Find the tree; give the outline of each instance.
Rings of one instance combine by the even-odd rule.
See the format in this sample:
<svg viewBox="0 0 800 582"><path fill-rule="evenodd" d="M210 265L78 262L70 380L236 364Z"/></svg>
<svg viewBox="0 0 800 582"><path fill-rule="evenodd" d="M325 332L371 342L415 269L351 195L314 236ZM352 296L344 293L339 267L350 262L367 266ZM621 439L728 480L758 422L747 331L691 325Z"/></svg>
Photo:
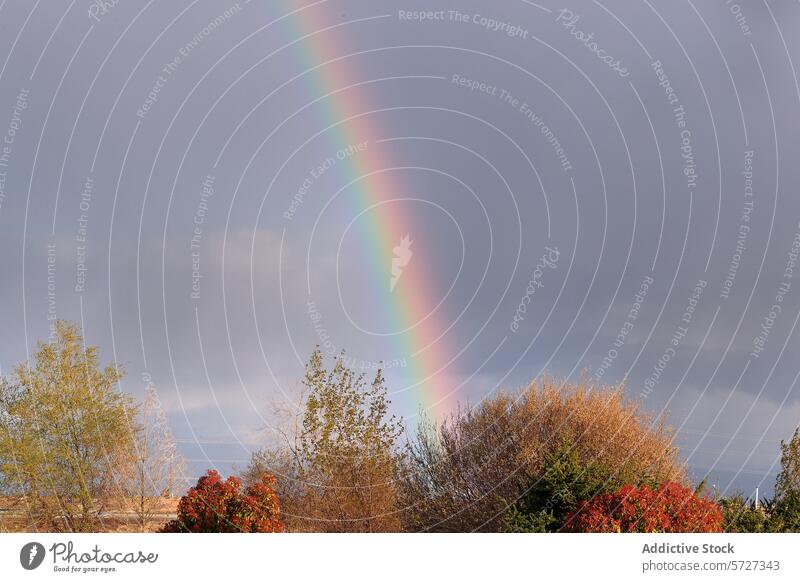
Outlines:
<svg viewBox="0 0 800 582"><path fill-rule="evenodd" d="M120 468L128 465L133 456L133 443L139 428L135 420L137 411L132 399L115 388L124 373L115 365L100 368L97 347L85 347L78 327L57 321L55 342L40 343L32 364L22 363L16 367L13 381L3 381L0 390L0 473L7 486L22 499L33 529L78 532L95 531L110 501L121 494Z"/></svg>
<svg viewBox="0 0 800 582"><path fill-rule="evenodd" d="M616 492L602 494L581 502L575 512L568 516L565 526L566 531L601 533L710 533L723 531L723 516L721 508L712 500L696 495L693 489L673 482L666 482L656 488L647 486L637 487L626 485Z"/></svg>
<svg viewBox="0 0 800 582"><path fill-rule="evenodd" d="M781 441L781 470L776 479L775 490L775 495L777 499L784 499L795 496L800 496L800 427L794 431L792 438L789 442Z"/></svg>
<svg viewBox="0 0 800 582"><path fill-rule="evenodd" d="M300 418L292 435L287 435L288 451L277 449L264 450L255 455L246 475L250 481L265 469L272 469L280 476L278 488L287 507L286 514L291 529L297 531L358 532L399 531L401 527L397 511L398 496L395 485L396 461L396 444L403 431L400 420L389 414L389 402L381 369L369 383L365 376L346 366L343 352L336 357L330 370L325 368L321 352L317 347L306 366Z"/></svg>
<svg viewBox="0 0 800 582"><path fill-rule="evenodd" d="M177 519L169 522L161 529L162 533L274 533L284 531L280 518L280 503L273 489L275 479L269 474L262 474L259 482L252 484L242 491L241 482L237 477L231 476L224 482L218 472L210 469L179 501Z"/></svg>
<svg viewBox="0 0 800 582"><path fill-rule="evenodd" d="M540 494L541 480L565 443L570 443L572 457L577 466L598 471L611 483L660 483L667 480L686 482L686 474L669 428L662 421L654 422L638 403L625 398L623 386L605 386L557 382L549 377L530 385L518 394L501 393L487 399L476 406L460 409L442 423L426 421L419 425L415 440L408 445L403 465L402 493L403 519L407 530L457 532L480 531L500 531L508 526L506 512L517 510L534 518L539 506L529 498ZM537 518L525 527L553 527L553 523L542 524Z"/></svg>
<svg viewBox="0 0 800 582"><path fill-rule="evenodd" d="M134 508L141 531L145 531L147 523L155 516L161 504L159 500L174 496L176 486L182 481L184 465L183 460L178 452L177 447L154 385L148 384L139 416L141 430L137 433L134 446L135 457L127 476L128 496L134 500Z"/></svg>
<svg viewBox="0 0 800 582"><path fill-rule="evenodd" d="M774 499L771 507L770 518L770 531L800 532L800 428L797 428L789 442L781 441L781 470L776 478Z"/></svg>

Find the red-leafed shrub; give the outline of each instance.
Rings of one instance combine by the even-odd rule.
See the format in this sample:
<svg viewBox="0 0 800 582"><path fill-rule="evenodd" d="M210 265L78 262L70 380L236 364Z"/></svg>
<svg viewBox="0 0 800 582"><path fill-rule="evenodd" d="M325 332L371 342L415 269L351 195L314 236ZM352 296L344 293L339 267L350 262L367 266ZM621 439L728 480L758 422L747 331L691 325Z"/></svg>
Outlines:
<svg viewBox="0 0 800 582"><path fill-rule="evenodd" d="M278 498L274 491L275 480L272 475L264 474L260 480L242 491L240 479L232 476L224 481L216 471L210 469L207 474L199 479L197 485L189 490L181 499L178 506L177 519L167 523L161 531L167 533L195 532L200 533L258 533L283 532L283 526L280 520L280 506Z"/></svg>
<svg viewBox="0 0 800 582"><path fill-rule="evenodd" d="M723 528L723 516L720 506L712 500L696 495L692 489L673 482L665 482L657 488L624 486L617 492L599 495L590 500L581 502L576 510L567 519L566 530L577 532L637 532L642 533L665 532L673 533L690 532L721 532Z"/></svg>

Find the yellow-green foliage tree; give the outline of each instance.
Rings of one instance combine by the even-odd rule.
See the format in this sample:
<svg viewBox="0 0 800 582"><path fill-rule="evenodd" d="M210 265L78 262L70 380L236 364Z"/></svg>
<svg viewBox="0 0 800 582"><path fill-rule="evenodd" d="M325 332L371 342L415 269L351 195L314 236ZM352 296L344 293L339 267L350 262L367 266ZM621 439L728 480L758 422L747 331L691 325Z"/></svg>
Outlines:
<svg viewBox="0 0 800 582"><path fill-rule="evenodd" d="M307 366L304 384L308 391L299 442L298 454L308 497L306 507L313 510L310 517L320 517L315 528L330 531L396 531L401 527L396 512L396 496L393 483L395 470L394 446L402 431L400 421L389 414L387 392L381 370L369 383L363 376L345 365L343 355L337 357L331 370L325 369L320 351L316 349Z"/></svg>
<svg viewBox="0 0 800 582"><path fill-rule="evenodd" d="M800 532L800 428L797 428L788 442L781 441L781 470L776 479L775 488L775 497L771 504L771 513L770 526L771 531L784 532Z"/></svg>
<svg viewBox="0 0 800 582"><path fill-rule="evenodd" d="M401 421L390 414L386 388L380 369L370 381L364 375L347 366L343 353L334 359L332 368L326 368L321 352L317 348L308 362L303 382L304 394L295 426L287 436L287 449L266 450L256 454L244 476L246 483L255 483L265 471L277 476L276 492L280 498L287 527L290 531L342 532L393 532L401 529L397 505L398 497L395 481L397 459L395 446L402 433Z"/></svg>
<svg viewBox="0 0 800 582"><path fill-rule="evenodd" d="M136 408L131 397L115 389L124 372L114 365L101 368L96 347L85 347L78 327L58 321L54 343L40 343L32 363L23 363L17 366L11 379L3 381L0 390L0 469L5 489L19 499L21 512L30 520L29 527L41 531L66 531L77 532L96 531L110 501L121 494L120 470L130 465L134 456L133 442L140 428L135 424Z"/></svg>

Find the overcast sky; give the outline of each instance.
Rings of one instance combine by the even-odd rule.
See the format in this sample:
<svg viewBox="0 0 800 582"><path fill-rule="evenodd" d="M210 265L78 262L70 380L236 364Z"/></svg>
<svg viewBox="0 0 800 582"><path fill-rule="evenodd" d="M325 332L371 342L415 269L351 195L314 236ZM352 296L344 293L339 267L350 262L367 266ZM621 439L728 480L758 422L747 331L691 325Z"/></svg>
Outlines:
<svg viewBox="0 0 800 582"><path fill-rule="evenodd" d="M4 375L48 337L54 317L79 322L88 340L128 370L122 388L139 395L152 380L193 470L239 466L268 438L273 406L293 398L305 361L316 343L331 353L345 348L353 363L366 369L384 360L394 408L412 423L422 409L439 417L459 401L475 402L498 389L516 389L546 371L564 378L620 382L655 415L666 414L696 478L709 473L721 489L771 488L780 439L789 437L800 420L798 333L800 266L791 262L800 245L798 82L800 5L796 2L578 1L560 4L522 0L438 2L373 0L117 2L3 0L0 4L0 360Z"/></svg>

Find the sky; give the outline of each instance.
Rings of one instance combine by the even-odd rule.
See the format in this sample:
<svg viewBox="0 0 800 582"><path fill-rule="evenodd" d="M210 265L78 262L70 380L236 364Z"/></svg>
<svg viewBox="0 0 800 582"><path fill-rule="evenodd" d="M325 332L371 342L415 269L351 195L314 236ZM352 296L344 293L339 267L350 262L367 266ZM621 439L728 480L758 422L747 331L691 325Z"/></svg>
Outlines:
<svg viewBox="0 0 800 582"><path fill-rule="evenodd" d="M4 375L51 336L54 319L75 321L105 358L126 368L121 388L140 396L152 382L192 471L242 468L252 451L273 439L277 412L295 403L304 365L316 344L328 358L344 349L349 363L369 374L382 364L394 409L412 426L422 413L440 419L460 403L476 403L498 390L516 390L546 373L566 380L625 386L655 418L667 418L695 479L707 476L720 491L769 491L778 468L779 443L800 423L798 333L800 282L799 113L797 2L599 1L545 2L331 0L301 1L62 2L3 0L0 7L0 366Z"/></svg>

